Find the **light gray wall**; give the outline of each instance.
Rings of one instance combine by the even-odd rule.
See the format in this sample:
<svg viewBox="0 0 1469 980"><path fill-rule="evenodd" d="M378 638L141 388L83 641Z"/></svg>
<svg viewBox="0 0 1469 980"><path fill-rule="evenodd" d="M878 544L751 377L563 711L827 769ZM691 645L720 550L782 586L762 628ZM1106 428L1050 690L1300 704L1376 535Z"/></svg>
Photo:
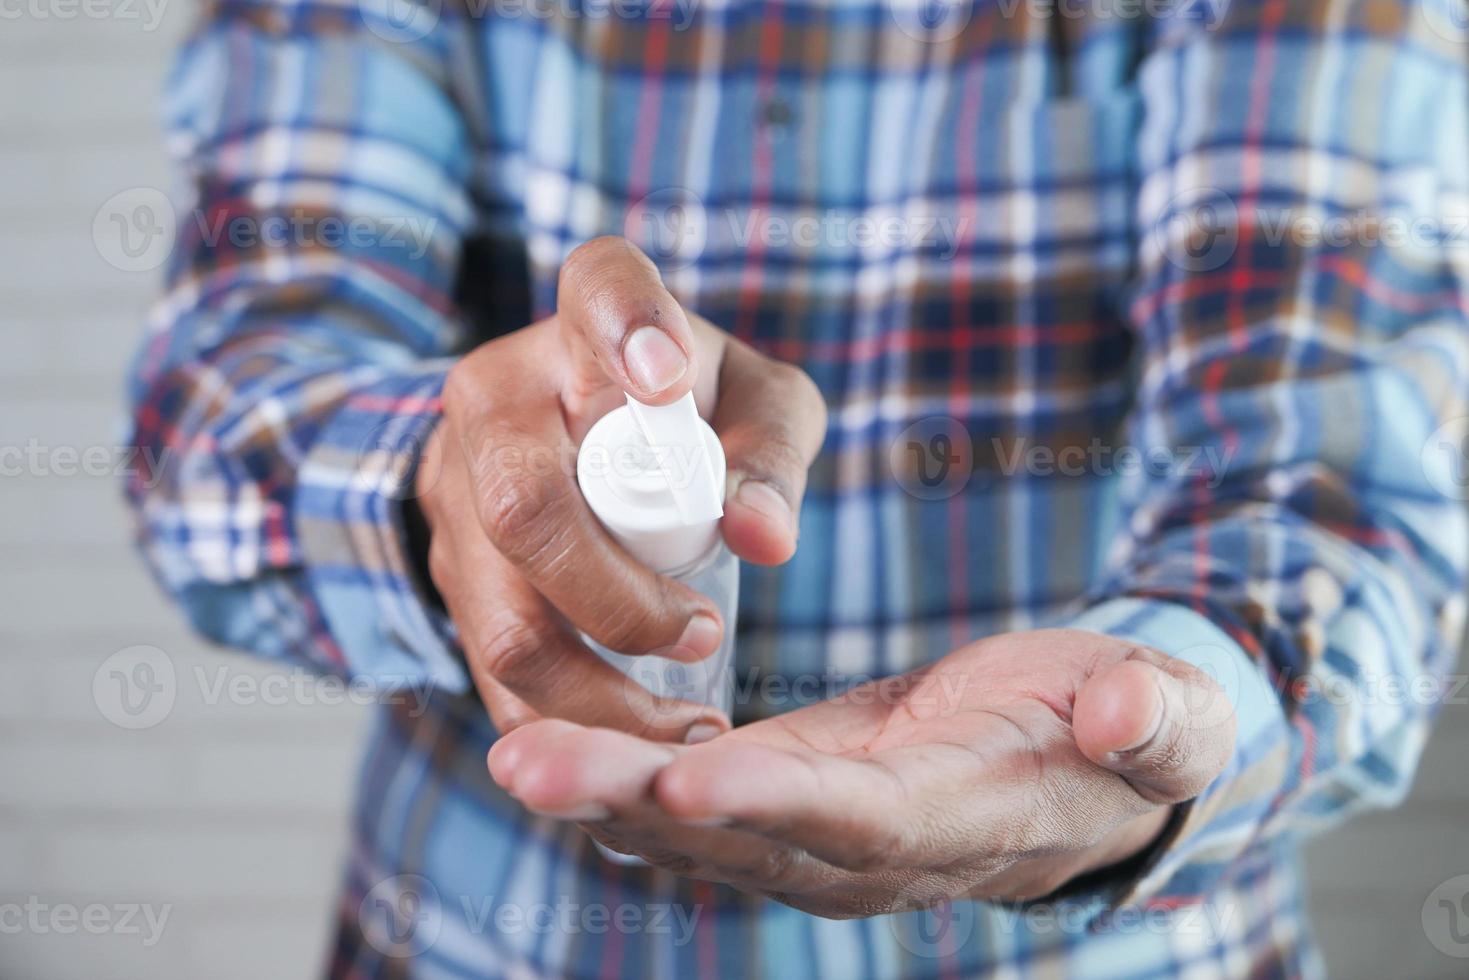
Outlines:
<svg viewBox="0 0 1469 980"><path fill-rule="evenodd" d="M116 192L164 184L155 96L172 47L194 11L184 0L165 0L161 24L142 0L98 20L64 0L25 1L49 14L0 21L0 349L0 446L44 447L37 471L0 480L0 906L42 902L47 911L140 905L168 916L156 943L144 933L32 930L0 935L0 976L13 978L128 977L311 977L323 959L342 852L343 826L363 713L358 707L324 704L330 689L290 694L250 686L272 672L250 659L208 652L181 627L128 550L117 482L110 474L65 476L65 449L116 445L120 372L155 284L155 273L127 274L106 263L93 243L93 219ZM1465 976L1469 960L1446 958L1429 942L1420 918L1425 899L1440 881L1468 872L1469 708L1449 708L1408 806L1361 820L1318 844L1311 853L1316 924L1337 977ZM138 646L160 649L175 672L177 698L165 721L140 731L119 728L107 674L159 654L122 652Z"/></svg>

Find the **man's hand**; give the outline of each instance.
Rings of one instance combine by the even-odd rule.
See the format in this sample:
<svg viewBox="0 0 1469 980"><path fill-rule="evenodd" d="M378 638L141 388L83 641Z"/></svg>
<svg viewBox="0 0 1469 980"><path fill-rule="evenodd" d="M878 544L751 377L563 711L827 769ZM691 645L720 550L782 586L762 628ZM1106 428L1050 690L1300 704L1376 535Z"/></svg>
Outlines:
<svg viewBox="0 0 1469 980"><path fill-rule="evenodd" d="M494 744L487 760L494 779L534 811L579 819L598 840L674 871L764 894L813 914L842 918L887 913L958 897L1024 899L1046 896L1076 876L1123 861L1151 843L1165 825L1172 804L1195 797L1224 769L1234 746L1234 713L1217 683L1189 664L1096 634L1071 629L1007 634L971 644L919 672L860 687L842 696L688 746L657 744L628 734L547 719L520 729Z"/></svg>
<svg viewBox="0 0 1469 980"><path fill-rule="evenodd" d="M747 561L777 565L792 556L806 472L825 434L825 407L812 381L796 368L770 360L682 309L663 286L653 262L621 238L591 240L571 254L561 272L556 315L474 350L453 368L444 387L444 417L421 458L417 481L420 505L430 528L429 570L460 633L471 673L501 734L543 715L636 732L653 739L681 741L727 729L730 722L713 709L691 703L661 704L580 642L578 630L618 652L696 660L717 651L724 626L710 600L639 565L605 533L582 499L575 482L576 447L594 422L630 394L648 404L668 404L691 390L724 445L729 475L723 534L732 550Z"/></svg>

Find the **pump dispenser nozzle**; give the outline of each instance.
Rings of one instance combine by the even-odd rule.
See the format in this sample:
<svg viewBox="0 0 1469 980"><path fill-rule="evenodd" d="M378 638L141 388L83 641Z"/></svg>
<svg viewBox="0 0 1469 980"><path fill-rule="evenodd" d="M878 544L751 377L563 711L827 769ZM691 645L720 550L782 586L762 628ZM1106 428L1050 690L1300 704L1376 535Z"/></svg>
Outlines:
<svg viewBox="0 0 1469 980"><path fill-rule="evenodd" d="M712 458L703 438L705 424L699 416L693 394L689 393L667 406L648 406L627 395L627 406L649 446L661 452L687 453L686 460L666 460L663 470L680 517L685 526L722 518L722 494L717 482ZM684 479L675 479L676 472L682 474ZM683 462L682 468L673 464Z"/></svg>
<svg viewBox="0 0 1469 980"><path fill-rule="evenodd" d="M691 394L666 407L645 406L631 399L599 420L584 438L577 460L577 479L585 499L602 524L638 559L653 570L668 573L704 556L719 540L718 523L721 519L725 462L719 438L698 415Z"/></svg>

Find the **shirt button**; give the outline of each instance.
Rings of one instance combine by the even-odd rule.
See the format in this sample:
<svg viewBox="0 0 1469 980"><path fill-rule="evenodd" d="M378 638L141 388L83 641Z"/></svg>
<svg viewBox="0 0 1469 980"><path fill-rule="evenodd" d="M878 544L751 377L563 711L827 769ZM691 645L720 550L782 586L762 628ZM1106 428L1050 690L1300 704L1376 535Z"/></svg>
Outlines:
<svg viewBox="0 0 1469 980"><path fill-rule="evenodd" d="M760 109L760 121L763 126L771 131L772 135L782 132L792 124L794 116L793 110L788 102L779 98L772 98L765 101Z"/></svg>

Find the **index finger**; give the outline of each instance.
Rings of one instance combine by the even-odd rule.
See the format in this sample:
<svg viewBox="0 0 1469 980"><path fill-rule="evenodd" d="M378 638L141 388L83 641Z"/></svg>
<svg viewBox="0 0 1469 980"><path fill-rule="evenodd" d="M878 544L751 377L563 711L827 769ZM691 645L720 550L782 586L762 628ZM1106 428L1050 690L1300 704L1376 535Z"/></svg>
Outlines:
<svg viewBox="0 0 1469 980"><path fill-rule="evenodd" d="M568 334L568 348L578 352L578 368L584 383L591 385L604 378L649 405L670 404L692 389L698 373L693 333L682 307L665 288L655 264L633 244L620 237L608 236L588 241L575 249L563 264L558 282L557 317Z"/></svg>

